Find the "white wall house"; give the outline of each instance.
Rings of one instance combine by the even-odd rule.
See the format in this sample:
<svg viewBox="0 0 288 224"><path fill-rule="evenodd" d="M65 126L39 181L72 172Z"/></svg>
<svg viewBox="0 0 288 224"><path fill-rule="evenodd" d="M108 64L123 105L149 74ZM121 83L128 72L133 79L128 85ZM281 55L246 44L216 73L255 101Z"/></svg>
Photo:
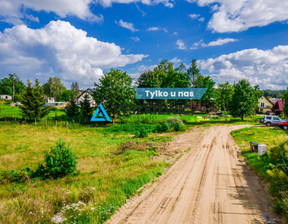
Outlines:
<svg viewBox="0 0 288 224"><path fill-rule="evenodd" d="M0 97L1 100L12 100L12 96L10 95L1 94Z"/></svg>
<svg viewBox="0 0 288 224"><path fill-rule="evenodd" d="M44 99L45 97L46 103L55 103L55 98L53 97L49 97L45 96Z"/></svg>
<svg viewBox="0 0 288 224"><path fill-rule="evenodd" d="M96 105L96 103L93 97L93 92L89 89L88 89L84 91L77 97L76 102L76 104L80 105L80 101L81 103L84 99L85 95L88 95L88 98L90 102L91 107L95 107Z"/></svg>

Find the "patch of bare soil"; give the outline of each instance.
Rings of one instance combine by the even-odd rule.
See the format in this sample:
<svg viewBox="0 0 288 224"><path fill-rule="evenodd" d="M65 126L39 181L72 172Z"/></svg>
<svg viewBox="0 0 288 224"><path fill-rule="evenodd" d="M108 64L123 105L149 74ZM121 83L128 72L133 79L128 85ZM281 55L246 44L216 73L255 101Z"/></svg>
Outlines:
<svg viewBox="0 0 288 224"><path fill-rule="evenodd" d="M217 126L206 128L193 129L189 132L177 135L174 141L167 144L162 150L166 150L168 154L180 149L184 150L191 149L174 163L168 171L160 177L158 181L148 188L140 195L132 198L113 215L106 223L127 223L136 224L169 223L173 224L188 223L197 224L246 223L283 223L272 211L272 203L265 185L261 184L259 180L240 157L239 149L229 132L233 130L246 127L242 125L234 125L230 126Z"/></svg>

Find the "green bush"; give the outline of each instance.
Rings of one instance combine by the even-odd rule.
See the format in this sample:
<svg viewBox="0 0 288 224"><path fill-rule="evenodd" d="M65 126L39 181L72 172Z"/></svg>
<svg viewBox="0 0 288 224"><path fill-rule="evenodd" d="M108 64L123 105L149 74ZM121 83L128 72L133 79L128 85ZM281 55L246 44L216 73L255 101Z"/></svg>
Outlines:
<svg viewBox="0 0 288 224"><path fill-rule="evenodd" d="M156 127L156 131L157 133L161 133L162 131L162 125L160 124L159 123Z"/></svg>
<svg viewBox="0 0 288 224"><path fill-rule="evenodd" d="M148 137L148 131L144 128L143 127L140 131L140 133L139 137Z"/></svg>
<svg viewBox="0 0 288 224"><path fill-rule="evenodd" d="M148 130L143 127L139 130L141 131L136 131L135 134L136 137L145 138L143 137L148 137L149 130Z"/></svg>
<svg viewBox="0 0 288 224"><path fill-rule="evenodd" d="M77 164L76 157L69 146L66 146L64 141L60 138L56 143L57 144L53 147L51 149L45 156L45 165L41 164L38 168L36 172L36 176L37 175L44 178L51 178L49 177L56 178L63 177L70 174L75 174L77 171L76 166Z"/></svg>
<svg viewBox="0 0 288 224"><path fill-rule="evenodd" d="M175 130L176 132L181 130L181 126L179 122L174 122L173 125L174 132Z"/></svg>
<svg viewBox="0 0 288 224"><path fill-rule="evenodd" d="M30 169L28 168L24 168L26 169L17 170L5 171L0 171L0 183L2 184L15 182L20 183L27 181L29 178L29 173Z"/></svg>
<svg viewBox="0 0 288 224"><path fill-rule="evenodd" d="M169 123L165 121L165 122L162 123L162 127L160 128L162 128L162 132L167 132L170 128L170 127Z"/></svg>
<svg viewBox="0 0 288 224"><path fill-rule="evenodd" d="M153 131L156 127L156 125L146 124L138 124L130 123L126 123L124 124L120 124L114 125L105 129L105 131L110 132L118 133L120 132L124 132L132 134L135 134L136 132L140 132L143 128L147 130L149 132Z"/></svg>
<svg viewBox="0 0 288 224"><path fill-rule="evenodd" d="M170 117L166 120L167 122L170 126L173 126L174 123L179 123L181 127L182 126L184 125L182 119L179 117Z"/></svg>

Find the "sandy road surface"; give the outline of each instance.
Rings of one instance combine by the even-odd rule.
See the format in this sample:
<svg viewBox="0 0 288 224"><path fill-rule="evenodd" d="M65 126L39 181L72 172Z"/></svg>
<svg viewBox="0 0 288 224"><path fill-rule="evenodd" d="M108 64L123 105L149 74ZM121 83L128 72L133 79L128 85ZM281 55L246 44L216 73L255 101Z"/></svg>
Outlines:
<svg viewBox="0 0 288 224"><path fill-rule="evenodd" d="M108 223L150 224L159 223L184 224L188 223L195 224L218 224L225 223L229 224L262 223L268 223L268 221L273 221L270 223L281 223L272 212L271 202L266 189L259 181L257 177L247 167L239 156L239 150L229 133L244 126L215 126L207 129L198 137L193 139L191 150L182 157L150 188L144 191L142 194L131 199L111 217ZM193 131L182 136L184 142L189 142L189 135L193 136ZM181 142L181 138L176 141Z"/></svg>

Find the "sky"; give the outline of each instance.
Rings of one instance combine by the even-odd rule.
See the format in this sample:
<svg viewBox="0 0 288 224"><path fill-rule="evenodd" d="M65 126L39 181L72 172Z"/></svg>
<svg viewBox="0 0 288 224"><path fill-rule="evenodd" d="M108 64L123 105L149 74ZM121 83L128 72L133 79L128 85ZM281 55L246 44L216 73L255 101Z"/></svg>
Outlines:
<svg viewBox="0 0 288 224"><path fill-rule="evenodd" d="M141 73L152 69L163 60L167 59L177 67L182 62L188 67L193 59L196 59L202 74L211 76L218 84L228 81L233 83L245 78L254 85L258 85L263 89L287 89L288 82L288 0L239 0L235 1L227 0L48 0L0 0L0 78L6 77L10 73L15 73L24 81L38 78L42 84L52 76L58 76L68 88L76 80L82 88L91 87L102 76L112 68L117 68L125 71L136 80Z"/></svg>

